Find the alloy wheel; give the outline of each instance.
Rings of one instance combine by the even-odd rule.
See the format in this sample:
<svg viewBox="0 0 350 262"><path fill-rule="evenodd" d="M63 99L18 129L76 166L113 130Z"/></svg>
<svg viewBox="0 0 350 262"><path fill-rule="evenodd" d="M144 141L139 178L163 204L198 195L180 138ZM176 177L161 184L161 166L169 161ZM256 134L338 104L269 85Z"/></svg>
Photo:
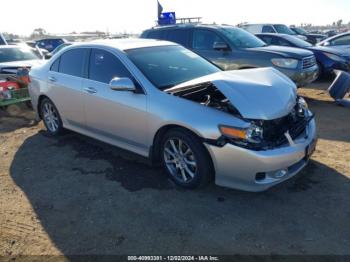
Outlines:
<svg viewBox="0 0 350 262"><path fill-rule="evenodd" d="M164 145L164 152L163 152L165 164L167 168L173 177L183 183L189 183L195 178L197 171L197 163L193 152L187 143L181 139L177 138L168 139Z"/></svg>
<svg viewBox="0 0 350 262"><path fill-rule="evenodd" d="M59 127L59 119L57 111L53 105L50 103L48 102L43 105L43 119L45 122L46 126L49 130L49 131L53 133L57 131Z"/></svg>

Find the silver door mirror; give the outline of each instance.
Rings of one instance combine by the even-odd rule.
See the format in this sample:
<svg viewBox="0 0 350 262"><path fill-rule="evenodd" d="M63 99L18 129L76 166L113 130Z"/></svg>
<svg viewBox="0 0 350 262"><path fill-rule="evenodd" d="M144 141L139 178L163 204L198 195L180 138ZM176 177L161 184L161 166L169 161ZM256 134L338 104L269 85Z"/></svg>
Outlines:
<svg viewBox="0 0 350 262"><path fill-rule="evenodd" d="M330 46L331 45L330 42L326 41L328 42L326 42L322 45L326 46Z"/></svg>
<svg viewBox="0 0 350 262"><path fill-rule="evenodd" d="M124 91L135 92L136 90L136 88L132 80L128 78L123 77L123 78L114 77L110 82L110 84L109 84L111 89L117 91Z"/></svg>
<svg viewBox="0 0 350 262"><path fill-rule="evenodd" d="M229 50L229 46L224 42L214 42L213 47L213 49L218 50L225 50L223 51Z"/></svg>

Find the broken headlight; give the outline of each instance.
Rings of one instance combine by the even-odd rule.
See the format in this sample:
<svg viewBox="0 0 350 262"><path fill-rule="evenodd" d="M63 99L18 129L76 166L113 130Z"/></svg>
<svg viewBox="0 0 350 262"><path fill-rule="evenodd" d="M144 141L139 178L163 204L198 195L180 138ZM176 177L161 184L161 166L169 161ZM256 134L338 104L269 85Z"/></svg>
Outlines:
<svg viewBox="0 0 350 262"><path fill-rule="evenodd" d="M262 142L263 138L263 128L253 123L252 122L248 128L240 128L228 126L219 126L220 131L223 136L236 140L239 140L246 143L252 143L257 144Z"/></svg>
<svg viewBox="0 0 350 262"><path fill-rule="evenodd" d="M305 117L307 113L308 109L308 107L307 103L304 98L300 97L298 97L297 100L297 113L299 117Z"/></svg>

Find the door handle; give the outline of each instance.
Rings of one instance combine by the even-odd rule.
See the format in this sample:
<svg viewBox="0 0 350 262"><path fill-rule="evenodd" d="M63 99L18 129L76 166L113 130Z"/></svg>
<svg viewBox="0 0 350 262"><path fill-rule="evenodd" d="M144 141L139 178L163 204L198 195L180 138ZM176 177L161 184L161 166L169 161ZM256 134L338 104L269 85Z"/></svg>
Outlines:
<svg viewBox="0 0 350 262"><path fill-rule="evenodd" d="M56 82L57 80L55 77L51 76L47 78L49 79L48 80L51 82Z"/></svg>
<svg viewBox="0 0 350 262"><path fill-rule="evenodd" d="M98 92L97 91L96 89L91 87L86 87L88 88L84 88L85 91L90 94L94 94Z"/></svg>

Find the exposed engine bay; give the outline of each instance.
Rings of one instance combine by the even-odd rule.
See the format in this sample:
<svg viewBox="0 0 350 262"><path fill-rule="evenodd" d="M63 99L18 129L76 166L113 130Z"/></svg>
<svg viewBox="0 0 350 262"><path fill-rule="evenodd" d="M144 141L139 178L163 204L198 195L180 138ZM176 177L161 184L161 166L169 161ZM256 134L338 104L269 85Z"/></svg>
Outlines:
<svg viewBox="0 0 350 262"><path fill-rule="evenodd" d="M236 108L224 94L211 82L201 82L203 83L178 88L165 90L169 94L181 97L198 103L202 105L214 108L228 113L245 120L260 129L262 134L260 142L252 143L248 143L245 141L225 137L221 137L218 141L211 141L220 146L226 143L231 143L255 150L266 150L280 146L289 142L287 138L294 139L305 133L305 130L308 124L314 117L313 115L308 115L307 110L300 102L303 98L297 97L296 100L295 105L288 114L282 117L270 120L252 119L244 118Z"/></svg>
<svg viewBox="0 0 350 262"><path fill-rule="evenodd" d="M164 91L167 93L187 99L201 104L205 106L214 108L231 114L237 117L241 117L240 113L222 93L213 83L209 82L204 82L206 83L202 83L195 85L191 86L187 86L173 91L170 89Z"/></svg>

